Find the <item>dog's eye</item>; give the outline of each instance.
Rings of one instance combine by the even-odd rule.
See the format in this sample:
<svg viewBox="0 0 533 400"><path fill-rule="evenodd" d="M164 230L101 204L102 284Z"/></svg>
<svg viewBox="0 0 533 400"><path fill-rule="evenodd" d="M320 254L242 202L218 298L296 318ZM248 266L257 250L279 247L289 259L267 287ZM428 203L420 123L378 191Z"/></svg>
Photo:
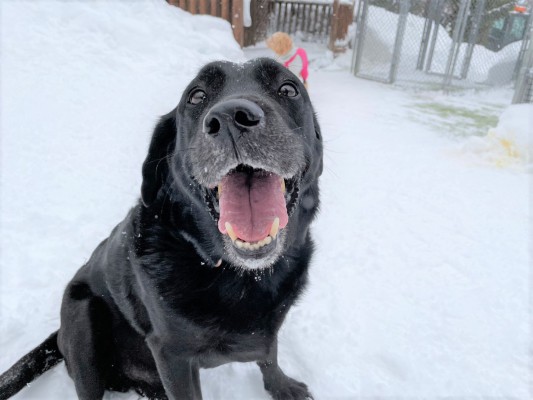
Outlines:
<svg viewBox="0 0 533 400"><path fill-rule="evenodd" d="M295 97L298 95L298 91L294 85L295 84L289 83L284 83L278 90L278 95L288 97Z"/></svg>
<svg viewBox="0 0 533 400"><path fill-rule="evenodd" d="M202 89L198 89L194 91L189 95L188 103L195 105L202 103L207 99L207 95L206 95L205 91L201 90Z"/></svg>

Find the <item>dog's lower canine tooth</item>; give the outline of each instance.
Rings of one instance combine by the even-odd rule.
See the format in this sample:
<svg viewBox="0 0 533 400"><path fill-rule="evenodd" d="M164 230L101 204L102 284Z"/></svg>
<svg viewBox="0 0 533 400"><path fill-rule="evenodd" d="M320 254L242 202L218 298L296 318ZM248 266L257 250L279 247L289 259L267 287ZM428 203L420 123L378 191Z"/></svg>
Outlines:
<svg viewBox="0 0 533 400"><path fill-rule="evenodd" d="M234 231L230 223L229 222L225 222L225 227L227 231L227 233L230 237L233 242L234 242L237 240L237 236Z"/></svg>
<svg viewBox="0 0 533 400"><path fill-rule="evenodd" d="M280 221L279 217L276 217L273 222L270 232L270 236L274 239L276 238L279 228L279 225Z"/></svg>

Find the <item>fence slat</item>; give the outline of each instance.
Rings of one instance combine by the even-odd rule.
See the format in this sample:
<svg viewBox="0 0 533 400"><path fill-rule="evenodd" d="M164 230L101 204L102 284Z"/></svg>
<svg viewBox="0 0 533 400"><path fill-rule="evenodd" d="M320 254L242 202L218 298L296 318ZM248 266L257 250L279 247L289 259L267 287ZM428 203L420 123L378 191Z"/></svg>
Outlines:
<svg viewBox="0 0 533 400"><path fill-rule="evenodd" d="M243 13L243 0L232 0L231 9L231 22L234 36L238 43L242 47L244 43L244 36Z"/></svg>
<svg viewBox="0 0 533 400"><path fill-rule="evenodd" d="M230 3L229 5L229 0L221 0L221 17L224 19L229 21L229 13L230 15L229 9Z"/></svg>
<svg viewBox="0 0 533 400"><path fill-rule="evenodd" d="M199 14L203 14L203 15L207 14L207 9L208 3L207 5L207 0L199 0L199 10L198 8Z"/></svg>
<svg viewBox="0 0 533 400"><path fill-rule="evenodd" d="M287 15L288 3L286 2L282 3L284 4L283 21L282 25L279 30L281 31L285 31L286 21Z"/></svg>
<svg viewBox="0 0 533 400"><path fill-rule="evenodd" d="M292 32L292 23L294 14L294 10L293 9L294 5L292 4L290 4L290 10L288 14L289 16L289 23L287 31L287 33L291 34Z"/></svg>
<svg viewBox="0 0 533 400"><path fill-rule="evenodd" d="M214 16L218 16L220 15L218 12L218 6L217 8L219 1L217 0L211 0L210 3L210 15Z"/></svg>
<svg viewBox="0 0 533 400"><path fill-rule="evenodd" d="M296 26L296 31L299 31L297 30L303 31L303 27L305 14L306 4L304 4L300 6L298 12L298 22Z"/></svg>
<svg viewBox="0 0 533 400"><path fill-rule="evenodd" d="M327 14L326 22L327 21L325 32L326 33L330 31L331 27L331 22L333 13L333 9L331 7L327 10L326 14Z"/></svg>
<svg viewBox="0 0 533 400"><path fill-rule="evenodd" d="M310 28L312 19L311 17L312 15L312 10L313 6L311 5L308 6L310 7L307 7L308 10L306 18L307 22L305 29L306 32L311 32Z"/></svg>
<svg viewBox="0 0 533 400"><path fill-rule="evenodd" d="M314 16L315 16L311 33L315 34L317 30L318 17L319 13L319 6L317 5L315 5L314 10Z"/></svg>
<svg viewBox="0 0 533 400"><path fill-rule="evenodd" d="M197 0L188 0L188 11L192 14L196 14L197 12Z"/></svg>
<svg viewBox="0 0 533 400"><path fill-rule="evenodd" d="M319 35L321 35L323 31L324 25L324 16L326 13L326 7L324 4L321 8L322 19L321 17L320 20L320 24Z"/></svg>
<svg viewBox="0 0 533 400"><path fill-rule="evenodd" d="M282 7L282 3L275 3L277 7L277 20L276 24L275 31L281 31L281 27L280 24L282 13L281 11Z"/></svg>

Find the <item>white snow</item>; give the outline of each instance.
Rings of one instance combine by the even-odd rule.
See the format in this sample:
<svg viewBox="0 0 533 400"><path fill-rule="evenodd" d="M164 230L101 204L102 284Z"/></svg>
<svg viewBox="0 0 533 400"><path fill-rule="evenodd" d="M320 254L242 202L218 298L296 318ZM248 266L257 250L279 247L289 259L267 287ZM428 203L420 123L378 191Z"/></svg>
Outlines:
<svg viewBox="0 0 533 400"><path fill-rule="evenodd" d="M252 24L252 20L250 12L251 4L250 5L251 0L244 0L243 3L243 23L244 27L250 27Z"/></svg>
<svg viewBox="0 0 533 400"><path fill-rule="evenodd" d="M434 399L445 397L530 399L530 285L531 201L529 172L510 163L471 162L482 157L478 148L468 148L472 135L479 135L479 125L468 125L465 114L438 115L432 112L441 104L490 116L502 116L486 138L511 139L521 157L526 153L532 128L530 106L509 106L512 90L465 91L447 97L436 91L410 90L355 78L347 71L348 54L335 62L323 47L308 45L311 63L310 91L322 128L325 146L325 170L321 179L322 211L313 228L317 248L307 292L290 313L280 333L280 363L287 374L308 384L317 399L399 398ZM193 16L163 2L1 2L1 49L0 124L1 129L0 226L0 372L58 328L62 291L73 274L134 203L139 194L141 165L155 121L178 103L182 90L202 64L213 59L241 60L268 52L263 44L242 52L236 45L228 23L211 17ZM231 364L201 372L204 399L268 399L255 364ZM15 399L75 399L75 389L62 363L18 394ZM107 393L106 399L138 399L136 394Z"/></svg>

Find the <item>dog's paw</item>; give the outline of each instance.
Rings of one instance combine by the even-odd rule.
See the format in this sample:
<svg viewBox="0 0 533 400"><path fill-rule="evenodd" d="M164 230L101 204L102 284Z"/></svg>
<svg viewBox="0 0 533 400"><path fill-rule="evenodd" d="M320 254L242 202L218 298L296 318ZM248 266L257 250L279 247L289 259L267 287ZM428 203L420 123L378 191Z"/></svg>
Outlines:
<svg viewBox="0 0 533 400"><path fill-rule="evenodd" d="M270 384L265 384L265 389L270 393L271 397L275 400L314 400L306 384L297 381L291 378L285 376L283 379L278 380L274 383Z"/></svg>

